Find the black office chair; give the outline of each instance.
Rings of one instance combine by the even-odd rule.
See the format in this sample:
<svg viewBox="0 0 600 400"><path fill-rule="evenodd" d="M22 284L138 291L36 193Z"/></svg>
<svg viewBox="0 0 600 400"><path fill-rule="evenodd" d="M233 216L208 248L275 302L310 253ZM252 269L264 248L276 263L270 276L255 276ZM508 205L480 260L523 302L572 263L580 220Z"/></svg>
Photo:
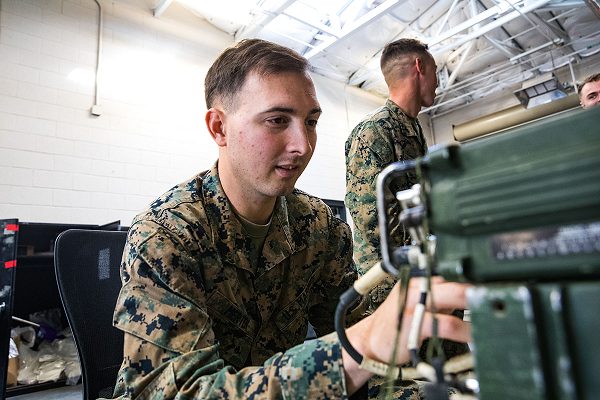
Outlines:
<svg viewBox="0 0 600 400"><path fill-rule="evenodd" d="M118 371L123 358L123 333L112 326L113 313L116 301L121 285L119 274L119 268L126 238L127 231L109 231L70 229L60 234L56 241L54 256L55 269L60 296L75 340L82 371L84 400L102 397L112 397Z"/></svg>

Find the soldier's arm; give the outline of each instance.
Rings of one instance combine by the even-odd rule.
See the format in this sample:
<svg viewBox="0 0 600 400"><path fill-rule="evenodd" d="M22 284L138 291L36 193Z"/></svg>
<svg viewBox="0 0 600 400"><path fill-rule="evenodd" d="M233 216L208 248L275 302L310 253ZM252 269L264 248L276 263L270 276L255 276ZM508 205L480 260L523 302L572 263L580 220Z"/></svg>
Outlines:
<svg viewBox="0 0 600 400"><path fill-rule="evenodd" d="M167 351L134 335L125 333L125 362L118 379L116 394L121 399L159 399L164 400L182 398L202 399L207 398L242 399L252 398L277 399L345 398L346 392L341 357L341 348L334 333L294 347L283 353L276 353L261 366L246 367L238 371L226 364L219 358L217 346L212 346L183 353Z"/></svg>
<svg viewBox="0 0 600 400"><path fill-rule="evenodd" d="M124 357L114 395L129 399L145 399L149 398L172 399L182 396L186 398L236 398L243 399L258 395L262 398L314 398L319 397L344 398L345 390L340 347L335 333L274 355L261 366L248 367L238 371L226 365L219 355L218 338L214 337L211 320L207 312L204 288L199 273L201 262L214 262L211 254L184 242L180 236L173 235L156 224L145 222L131 227L125 251L122 272L123 284L115 312L115 325L125 333Z"/></svg>
<svg viewBox="0 0 600 400"><path fill-rule="evenodd" d="M413 284L410 288L400 334L399 350L394 361L392 360L399 315L399 283L394 288L384 302L374 313L346 330L347 337L360 354L371 359L389 364L403 365L410 360L407 348L407 337L415 305L418 301L419 291L417 286ZM465 284L446 282L440 279L434 279L432 284L437 310L466 309L466 291L469 286ZM437 314L439 337L453 340L459 342L467 342L471 340L471 333L469 324L451 315ZM352 393L366 383L374 374L360 368L344 349L342 355L348 393ZM422 339L432 335L432 314L426 311L423 323Z"/></svg>
<svg viewBox="0 0 600 400"><path fill-rule="evenodd" d="M376 178L383 168L393 161L393 146L386 137L383 128L373 123L369 123L356 128L346 145L346 186L345 205L349 209L354 225L355 232L354 256L362 275L372 264L378 260L380 244L376 202Z"/></svg>
<svg viewBox="0 0 600 400"><path fill-rule="evenodd" d="M318 280L313 294L312 305L309 311L309 320L314 327L318 336L330 333L334 330L334 322L335 312L341 295L359 278L352 257L353 253L350 227L344 222L333 216L329 209L326 216L328 220L327 227L328 233L326 243L326 248L321 261L325 267L321 269L321 275ZM350 323L356 322L365 315L367 307L367 301L356 305L346 320Z"/></svg>

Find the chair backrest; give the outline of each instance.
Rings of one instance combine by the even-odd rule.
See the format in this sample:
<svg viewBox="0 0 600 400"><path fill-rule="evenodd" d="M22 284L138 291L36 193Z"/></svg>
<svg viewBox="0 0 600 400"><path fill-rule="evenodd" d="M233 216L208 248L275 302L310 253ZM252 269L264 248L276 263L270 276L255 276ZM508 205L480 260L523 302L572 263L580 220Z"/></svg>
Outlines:
<svg viewBox="0 0 600 400"><path fill-rule="evenodd" d="M56 241L54 257L56 275L60 295L77 348L82 371L84 399L96 399L100 397L111 397L119 368L123 359L123 333L112 326L113 313L121 285L119 270L127 232L123 231L109 231L70 229L60 234Z"/></svg>

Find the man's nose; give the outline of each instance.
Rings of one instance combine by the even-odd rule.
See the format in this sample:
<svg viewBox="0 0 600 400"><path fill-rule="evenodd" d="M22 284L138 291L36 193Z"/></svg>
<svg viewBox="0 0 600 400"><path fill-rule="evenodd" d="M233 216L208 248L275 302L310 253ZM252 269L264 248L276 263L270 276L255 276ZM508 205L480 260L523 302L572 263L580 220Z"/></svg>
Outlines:
<svg viewBox="0 0 600 400"><path fill-rule="evenodd" d="M308 127L303 123L297 123L299 124L294 124L289 133L288 148L290 152L297 153L302 155L310 153L313 149L309 137Z"/></svg>

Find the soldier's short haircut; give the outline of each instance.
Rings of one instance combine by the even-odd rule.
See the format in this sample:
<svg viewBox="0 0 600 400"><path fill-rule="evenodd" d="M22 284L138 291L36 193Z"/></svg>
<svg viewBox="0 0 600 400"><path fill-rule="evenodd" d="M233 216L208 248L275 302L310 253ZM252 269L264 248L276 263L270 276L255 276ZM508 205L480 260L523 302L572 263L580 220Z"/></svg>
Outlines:
<svg viewBox="0 0 600 400"><path fill-rule="evenodd" d="M267 41L259 39L245 39L222 52L212 65L205 78L205 97L207 108L213 107L217 101L224 107L229 109L234 105L235 96L243 86L247 77L251 73L256 73L263 76L287 72L305 73L309 67L308 61L298 53L286 47Z"/></svg>
<svg viewBox="0 0 600 400"><path fill-rule="evenodd" d="M577 90L578 94L581 95L581 92L585 84L592 82L600 81L600 73L595 73L586 77L582 83L578 85Z"/></svg>
<svg viewBox="0 0 600 400"><path fill-rule="evenodd" d="M380 67L386 81L389 85L394 76L401 76L403 67L407 66L410 63L417 57L422 57L426 59L432 57L428 50L428 45L416 39L403 38L387 44L383 49L380 61Z"/></svg>

